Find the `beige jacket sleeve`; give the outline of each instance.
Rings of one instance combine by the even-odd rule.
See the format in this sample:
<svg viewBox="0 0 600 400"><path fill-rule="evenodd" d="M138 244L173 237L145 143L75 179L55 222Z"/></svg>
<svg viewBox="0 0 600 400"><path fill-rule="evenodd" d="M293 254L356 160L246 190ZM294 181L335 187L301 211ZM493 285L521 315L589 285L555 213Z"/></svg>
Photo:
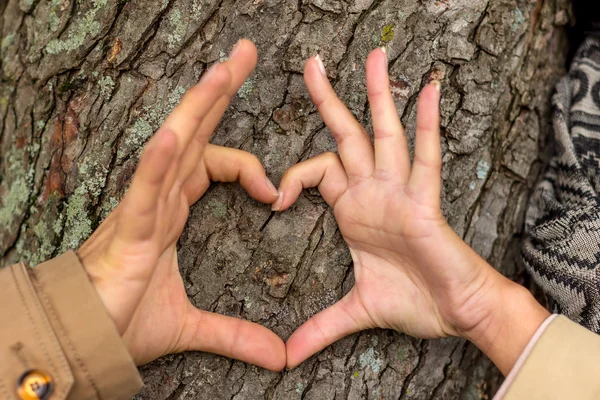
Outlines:
<svg viewBox="0 0 600 400"><path fill-rule="evenodd" d="M600 336L595 334L563 316L554 316L545 323L535 335L497 395L496 399L511 400L545 400L560 399L595 400L600 399Z"/></svg>
<svg viewBox="0 0 600 400"><path fill-rule="evenodd" d="M138 371L108 314L75 253L70 252L32 269L19 264L0 270L0 399L15 400L26 399L65 400L84 400L89 399L116 400L128 399L140 390L142 383Z"/></svg>

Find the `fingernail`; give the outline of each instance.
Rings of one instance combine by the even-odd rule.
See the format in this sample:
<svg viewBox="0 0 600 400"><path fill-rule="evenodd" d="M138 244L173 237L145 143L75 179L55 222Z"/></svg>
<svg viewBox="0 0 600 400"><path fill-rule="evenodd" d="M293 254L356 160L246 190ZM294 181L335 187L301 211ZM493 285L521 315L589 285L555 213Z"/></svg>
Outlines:
<svg viewBox="0 0 600 400"><path fill-rule="evenodd" d="M200 81L202 82L208 80L214 73L216 69L216 68L219 64L220 63L216 63L207 70L203 75Z"/></svg>
<svg viewBox="0 0 600 400"><path fill-rule="evenodd" d="M321 55L316 55L315 58L316 62L317 61L319 69L324 76L327 76L327 74L323 61L320 56Z"/></svg>
<svg viewBox="0 0 600 400"><path fill-rule="evenodd" d="M273 184L268 178L264 178L266 179L266 183L270 190L274 196L279 196L279 192L278 192L276 187Z"/></svg>
<svg viewBox="0 0 600 400"><path fill-rule="evenodd" d="M439 93L441 90L441 84L439 80L434 80L431 83L436 89Z"/></svg>
<svg viewBox="0 0 600 400"><path fill-rule="evenodd" d="M282 205L284 194L282 191L280 191L278 200L272 205L272 211L276 211L275 212L279 211Z"/></svg>
<svg viewBox="0 0 600 400"><path fill-rule="evenodd" d="M231 58L235 56L241 49L243 46L243 40L239 40L235 45L229 54L229 58Z"/></svg>
<svg viewBox="0 0 600 400"><path fill-rule="evenodd" d="M387 49L384 47L382 47L380 48L383 53L384 53L385 57L386 65L388 64L388 58Z"/></svg>

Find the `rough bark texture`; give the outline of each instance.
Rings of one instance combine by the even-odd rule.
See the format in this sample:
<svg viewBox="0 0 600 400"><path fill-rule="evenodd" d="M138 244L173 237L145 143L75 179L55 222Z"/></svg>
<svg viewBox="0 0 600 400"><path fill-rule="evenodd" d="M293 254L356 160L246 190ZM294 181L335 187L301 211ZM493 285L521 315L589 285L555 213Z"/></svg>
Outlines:
<svg viewBox="0 0 600 400"><path fill-rule="evenodd" d="M571 20L568 0L52 0L0 0L1 63L0 100L0 253L2 264L25 259L34 264L79 245L119 201L133 173L141 146L210 63L223 59L239 37L252 38L259 48L260 65L235 98L212 142L257 154L276 183L286 168L299 161L337 147L308 98L301 74L305 58L320 53L339 94L361 121L370 124L363 71L367 53L378 45L388 47L394 96L411 138L414 133L415 102L421 86L433 77L443 81L444 211L455 230L483 256L509 276L521 274L513 253L529 191L541 168L540 153L547 141L550 92L563 71L567 45L562 27ZM291 210L274 216L266 206L255 203L236 185L215 185L194 208L180 243L181 268L189 295L198 307L261 322L284 338L310 316L339 299L353 284L352 261L330 210L314 190L305 193ZM473 346L454 338L426 342L388 331L369 331L344 339L292 371L278 374L216 356L196 353L168 356L142 369L147 384L138 399L424 399L485 398L496 391L501 378L492 365Z"/></svg>

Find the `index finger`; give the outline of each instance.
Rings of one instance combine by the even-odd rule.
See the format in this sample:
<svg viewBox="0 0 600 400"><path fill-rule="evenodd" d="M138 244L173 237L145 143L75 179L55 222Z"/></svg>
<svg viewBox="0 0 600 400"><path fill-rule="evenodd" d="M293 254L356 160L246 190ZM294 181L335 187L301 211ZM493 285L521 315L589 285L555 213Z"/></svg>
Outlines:
<svg viewBox="0 0 600 400"><path fill-rule="evenodd" d="M162 127L176 133L179 145L177 154L180 155L187 149L189 143L193 138L198 129L219 98L229 89L231 82L231 74L230 69L220 64L216 64L201 78L200 82L186 92L181 102L167 118Z"/></svg>
<svg viewBox="0 0 600 400"><path fill-rule="evenodd" d="M236 45L231 52L228 60L220 65L229 70L231 77L229 84L223 95L217 99L212 108L199 125L192 141L191 142L182 158L181 166L178 172L182 180L187 179L194 171L205 150L211 136L220 121L232 98L243 84L247 78L254 69L257 61L257 52L253 43L242 38Z"/></svg>
<svg viewBox="0 0 600 400"><path fill-rule="evenodd" d="M304 74L307 87L313 101L317 107L323 120L332 133L338 145L339 153L350 184L366 179L373 174L375 166L374 150L370 138L360 123L356 120L351 112L337 96L326 75L322 60L318 56L310 59L306 65Z"/></svg>
<svg viewBox="0 0 600 400"><path fill-rule="evenodd" d="M203 143L206 143L219 122L223 114L229 105L231 99L238 91L255 68L257 63L257 52L256 48L252 42L243 38L235 46L232 50L227 61L221 64L228 69L231 75L231 79L223 97L218 99L211 112L203 121L195 137Z"/></svg>

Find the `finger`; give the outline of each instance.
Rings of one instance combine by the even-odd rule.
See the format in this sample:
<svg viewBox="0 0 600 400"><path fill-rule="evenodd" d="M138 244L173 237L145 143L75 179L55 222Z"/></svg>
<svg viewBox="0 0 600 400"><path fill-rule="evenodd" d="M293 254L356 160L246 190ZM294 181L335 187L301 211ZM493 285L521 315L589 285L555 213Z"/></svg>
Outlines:
<svg viewBox="0 0 600 400"><path fill-rule="evenodd" d="M130 188L125 196L119 216L116 233L122 243L127 244L146 239L152 236L157 217L159 201L165 177L175 157L178 143L177 135L169 129L161 128L147 144L141 157Z"/></svg>
<svg viewBox="0 0 600 400"><path fill-rule="evenodd" d="M250 40L241 39L234 47L229 56L229 59L221 65L228 69L231 75L231 81L224 95L216 103L208 116L204 120L200 126L196 135L197 140L207 141L219 122L223 114L228 107L232 97L236 94L255 68L257 63L257 51L255 46Z"/></svg>
<svg viewBox="0 0 600 400"><path fill-rule="evenodd" d="M273 204L279 197L279 193L275 187L268 178L262 165L256 156L244 151L208 144L204 156L196 172L190 176L184 186L184 190L190 205L199 200L209 186L210 181L225 182L234 182L239 181L242 186L254 199L267 204Z"/></svg>
<svg viewBox="0 0 600 400"><path fill-rule="evenodd" d="M413 167L409 182L409 188L415 193L429 201L433 201L436 206L440 204L441 182L441 171L442 163L440 139L440 113L439 109L440 95L440 82L434 81L433 83L425 87L422 92L419 99L417 109L417 121L415 145L415 154Z"/></svg>
<svg viewBox="0 0 600 400"><path fill-rule="evenodd" d="M374 50L368 57L366 66L367 76L367 88L372 118L375 141L375 159L377 174L387 178L392 178L404 183L408 181L410 170L410 161L407 142L401 122L390 89L387 56L383 48Z"/></svg>
<svg viewBox="0 0 600 400"><path fill-rule="evenodd" d="M356 302L355 303L352 290L343 298L332 306L313 316L296 330L291 336L286 343L287 358L287 368L294 368L311 356L337 341L351 334L373 327L367 321Z"/></svg>
<svg viewBox="0 0 600 400"><path fill-rule="evenodd" d="M179 173L182 180L186 180L195 169L211 136L229 105L232 97L237 93L240 88L254 69L257 62L257 52L256 48L252 42L248 40L242 39L236 44L231 52L228 60L220 65L229 70L231 77L230 82L225 92L215 103L210 111L199 126L194 136L195 142L191 143L182 160L182 166Z"/></svg>
<svg viewBox="0 0 600 400"><path fill-rule="evenodd" d="M308 60L305 67L304 74L307 87L313 101L317 107L323 120L334 136L338 145L340 156L348 177L350 184L363 180L371 176L374 170L374 152L371 140L362 126L337 96L334 91L326 75L322 60L317 56Z"/></svg>
<svg viewBox="0 0 600 400"><path fill-rule="evenodd" d="M163 127L177 133L179 144L176 161L169 171L165 180L164 191L167 196L175 183L183 184L184 179L189 173L181 175L181 171L184 164L189 165L189 162L184 163L184 155L191 148L198 147L196 143L192 142L197 131L204 120L209 114L217 101L229 88L231 80L231 74L229 68L217 63L207 71L201 79L199 83L186 92L181 102L167 118Z"/></svg>
<svg viewBox="0 0 600 400"><path fill-rule="evenodd" d="M279 186L280 196L278 201L272 207L273 211L284 211L296 201L303 189L314 187L318 187L321 194L327 203L333 208L339 198L346 190L348 186L348 179L342 164L339 158L335 153L327 152L297 164L286 171L283 176Z"/></svg>
<svg viewBox="0 0 600 400"><path fill-rule="evenodd" d="M216 64L207 71L198 84L187 91L181 102L167 118L163 127L176 133L178 137L180 154L183 154L202 123L212 109L219 98L224 95L229 88L231 83L231 74L230 69L220 64Z"/></svg>
<svg viewBox="0 0 600 400"><path fill-rule="evenodd" d="M199 310L190 305L190 309L180 339L179 352L192 350L208 352L243 361L274 371L280 371L286 366L286 352L284 342L274 333L261 325L247 321Z"/></svg>

